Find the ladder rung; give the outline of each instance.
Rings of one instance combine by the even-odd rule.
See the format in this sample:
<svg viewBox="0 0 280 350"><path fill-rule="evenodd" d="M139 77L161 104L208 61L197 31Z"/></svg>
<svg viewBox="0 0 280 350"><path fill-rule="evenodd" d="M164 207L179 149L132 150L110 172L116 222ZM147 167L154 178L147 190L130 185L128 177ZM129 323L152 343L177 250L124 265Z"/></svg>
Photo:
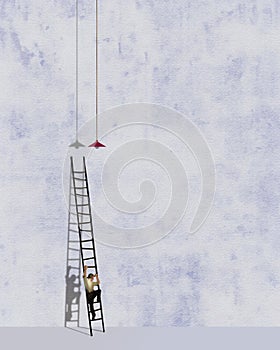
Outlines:
<svg viewBox="0 0 280 350"><path fill-rule="evenodd" d="M89 268L95 268L95 266L94 265L90 265L90 266L87 267Z"/></svg>
<svg viewBox="0 0 280 350"><path fill-rule="evenodd" d="M82 259L85 261L85 260L89 260L96 259L94 257L91 257L87 258Z"/></svg>
<svg viewBox="0 0 280 350"><path fill-rule="evenodd" d="M92 222L90 221L88 222L82 222L79 224L90 224Z"/></svg>
<svg viewBox="0 0 280 350"><path fill-rule="evenodd" d="M74 187L74 189L77 189L75 190L80 189L86 189L88 187Z"/></svg>
<svg viewBox="0 0 280 350"><path fill-rule="evenodd" d="M100 318L96 318L91 320L92 322L95 321L102 320L101 316Z"/></svg>
<svg viewBox="0 0 280 350"><path fill-rule="evenodd" d="M81 259L77 258L79 259L70 258L72 259L68 259L68 261L76 261Z"/></svg>
<svg viewBox="0 0 280 350"><path fill-rule="evenodd" d="M77 204L78 207L83 206L88 206L88 203L84 204Z"/></svg>
<svg viewBox="0 0 280 350"><path fill-rule="evenodd" d="M93 232L91 230L81 229L80 230L80 231L87 232Z"/></svg>
<svg viewBox="0 0 280 350"><path fill-rule="evenodd" d="M88 197L88 195L86 194L76 194L76 196L84 197Z"/></svg>
<svg viewBox="0 0 280 350"><path fill-rule="evenodd" d="M82 215L92 215L89 213L85 213L77 212L77 214Z"/></svg>
<svg viewBox="0 0 280 350"><path fill-rule="evenodd" d="M79 241L70 240L67 242L72 243L79 243Z"/></svg>
<svg viewBox="0 0 280 350"><path fill-rule="evenodd" d="M90 248L86 247L87 248L82 247L83 250L93 250L93 247Z"/></svg>
<svg viewBox="0 0 280 350"><path fill-rule="evenodd" d="M83 171L72 171L75 173L86 173Z"/></svg>
<svg viewBox="0 0 280 350"><path fill-rule="evenodd" d="M94 240L92 239L88 239L86 240L82 240L82 244L84 242L89 242Z"/></svg>
<svg viewBox="0 0 280 350"><path fill-rule="evenodd" d="M79 231L77 230L69 229L68 231L74 232L75 233L79 233Z"/></svg>
<svg viewBox="0 0 280 350"><path fill-rule="evenodd" d="M74 177L75 180L85 181L85 179L81 179L81 178Z"/></svg>
<svg viewBox="0 0 280 350"><path fill-rule="evenodd" d="M70 250L75 251L79 251L79 249L73 248L67 248Z"/></svg>

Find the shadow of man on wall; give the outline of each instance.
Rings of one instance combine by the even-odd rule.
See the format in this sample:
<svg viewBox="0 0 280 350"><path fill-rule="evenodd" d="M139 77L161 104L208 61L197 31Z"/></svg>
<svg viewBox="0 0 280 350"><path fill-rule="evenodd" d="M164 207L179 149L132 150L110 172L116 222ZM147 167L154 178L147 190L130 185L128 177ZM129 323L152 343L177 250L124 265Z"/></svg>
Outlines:
<svg viewBox="0 0 280 350"><path fill-rule="evenodd" d="M75 321L73 320L72 320L73 312L77 313L77 320L78 322L79 314L78 316L79 310L79 306L81 293L80 288L81 285L79 277L74 274L70 275L71 267L72 266L68 266L67 268L66 281L66 309L65 320L68 321ZM77 305L76 309L75 310L74 306Z"/></svg>

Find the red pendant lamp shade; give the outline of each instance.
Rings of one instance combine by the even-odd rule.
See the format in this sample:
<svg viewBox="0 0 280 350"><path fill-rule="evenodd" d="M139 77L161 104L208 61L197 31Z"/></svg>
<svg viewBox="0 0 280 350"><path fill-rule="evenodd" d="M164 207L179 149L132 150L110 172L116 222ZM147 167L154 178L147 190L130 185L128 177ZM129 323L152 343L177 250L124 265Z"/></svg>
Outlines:
<svg viewBox="0 0 280 350"><path fill-rule="evenodd" d="M106 147L106 146L97 140L95 142L88 146L89 147L95 147L97 149L101 147Z"/></svg>

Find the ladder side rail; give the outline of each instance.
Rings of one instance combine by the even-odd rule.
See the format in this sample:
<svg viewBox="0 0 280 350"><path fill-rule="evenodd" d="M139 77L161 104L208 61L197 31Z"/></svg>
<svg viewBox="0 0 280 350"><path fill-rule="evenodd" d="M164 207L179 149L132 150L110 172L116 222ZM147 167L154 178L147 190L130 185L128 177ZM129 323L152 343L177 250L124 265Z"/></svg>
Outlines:
<svg viewBox="0 0 280 350"><path fill-rule="evenodd" d="M90 226L93 249L94 254L94 258L95 270L96 274L98 274L97 261L96 256L96 252L94 239L93 232L93 225L91 205L89 189L87 174L87 171L85 161L85 157L83 157L83 162L85 175L86 187L87 194L88 200L89 209L90 217ZM99 286L98 287L99 289Z"/></svg>

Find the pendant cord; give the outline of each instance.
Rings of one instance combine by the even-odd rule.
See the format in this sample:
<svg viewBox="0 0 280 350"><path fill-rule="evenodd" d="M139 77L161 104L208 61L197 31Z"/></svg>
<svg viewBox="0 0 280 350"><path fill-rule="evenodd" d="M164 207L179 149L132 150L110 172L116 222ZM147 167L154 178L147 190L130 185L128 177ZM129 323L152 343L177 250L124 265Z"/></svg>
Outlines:
<svg viewBox="0 0 280 350"><path fill-rule="evenodd" d="M96 123L96 140L98 140L98 0L96 0L96 5L95 22L96 26L95 31L95 105Z"/></svg>
<svg viewBox="0 0 280 350"><path fill-rule="evenodd" d="M79 60L78 51L79 38L78 35L78 0L76 0L76 142L78 139L78 115L79 111L78 106L79 101L78 94L78 87L79 89L78 82L78 58Z"/></svg>
<svg viewBox="0 0 280 350"><path fill-rule="evenodd" d="M75 110L76 118L76 142L70 146L77 147L85 146L78 142L78 131L79 109L79 96L78 92L79 88L79 70L78 72L79 64L79 9L79 5L78 7L79 0L76 0L76 38L75 42L76 60L76 83L75 81L76 87L76 107L76 112ZM96 130L96 142L98 139L98 115L99 111L98 106L98 96L99 98L98 89L98 77L99 79L98 72L98 0L95 0L96 13L95 14L95 110L96 126L95 124ZM105 147L104 145L97 147Z"/></svg>

